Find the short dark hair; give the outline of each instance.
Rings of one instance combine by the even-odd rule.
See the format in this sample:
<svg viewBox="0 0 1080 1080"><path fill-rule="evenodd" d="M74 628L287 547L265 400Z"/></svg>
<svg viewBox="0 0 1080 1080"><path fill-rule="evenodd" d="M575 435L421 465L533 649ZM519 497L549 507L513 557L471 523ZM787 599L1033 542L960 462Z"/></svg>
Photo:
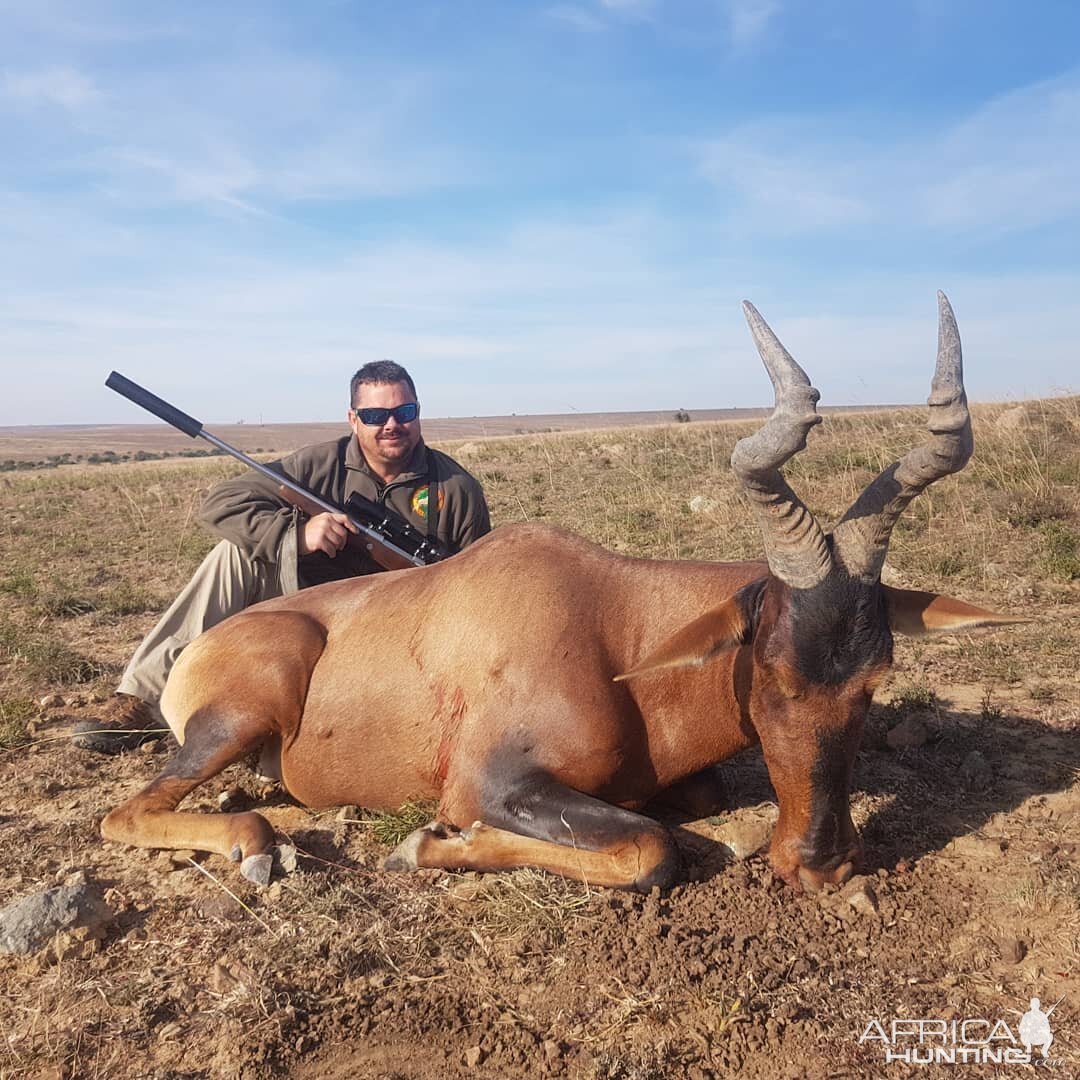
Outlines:
<svg viewBox="0 0 1080 1080"><path fill-rule="evenodd" d="M364 384L389 384L403 382L408 385L414 397L417 397L415 385L411 377L404 367L390 360L382 360L370 362L362 366L352 377L350 384L350 404L355 405L358 388Z"/></svg>

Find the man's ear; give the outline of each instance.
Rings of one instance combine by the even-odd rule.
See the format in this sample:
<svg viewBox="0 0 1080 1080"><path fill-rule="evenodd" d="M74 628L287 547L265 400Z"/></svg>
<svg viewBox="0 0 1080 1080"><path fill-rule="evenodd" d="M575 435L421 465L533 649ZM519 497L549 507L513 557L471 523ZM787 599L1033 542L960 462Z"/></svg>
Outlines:
<svg viewBox="0 0 1080 1080"><path fill-rule="evenodd" d="M917 637L935 633L980 627L1026 623L1029 619L996 613L970 605L951 597L929 592L901 589L883 585L890 626L893 631L908 636Z"/></svg>
<svg viewBox="0 0 1080 1080"><path fill-rule="evenodd" d="M657 670L701 665L725 651L743 645L750 637L751 622L741 595L737 594L679 630L629 671L616 676L613 681L622 681Z"/></svg>

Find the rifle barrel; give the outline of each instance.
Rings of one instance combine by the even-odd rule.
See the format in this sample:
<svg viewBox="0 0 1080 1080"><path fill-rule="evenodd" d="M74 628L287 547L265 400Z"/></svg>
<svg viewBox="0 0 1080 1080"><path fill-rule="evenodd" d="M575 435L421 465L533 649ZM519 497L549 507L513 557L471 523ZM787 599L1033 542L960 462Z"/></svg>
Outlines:
<svg viewBox="0 0 1080 1080"><path fill-rule="evenodd" d="M324 499L282 473L278 472L259 462L206 430L200 422L114 370L106 380L105 385L191 437L204 439L270 480L303 496L326 512L344 514L367 540L366 546L372 557L381 562L378 551L383 548L392 564L387 569L426 565L423 560L404 550L333 503Z"/></svg>

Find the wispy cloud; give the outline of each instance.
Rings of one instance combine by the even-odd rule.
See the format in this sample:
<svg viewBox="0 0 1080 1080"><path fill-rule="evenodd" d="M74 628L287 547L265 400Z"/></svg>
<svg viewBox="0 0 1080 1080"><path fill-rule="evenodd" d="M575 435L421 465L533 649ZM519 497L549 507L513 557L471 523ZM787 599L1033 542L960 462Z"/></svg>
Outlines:
<svg viewBox="0 0 1080 1080"><path fill-rule="evenodd" d="M558 5L544 9L547 17L581 32L590 33L597 33L603 31L606 27L605 21L592 12L580 6L568 5Z"/></svg>
<svg viewBox="0 0 1080 1080"><path fill-rule="evenodd" d="M51 67L45 69L21 73L7 73L3 79L2 92L7 97L28 103L53 105L75 112L100 101L101 94L93 80L81 72L69 67Z"/></svg>
<svg viewBox="0 0 1080 1080"><path fill-rule="evenodd" d="M872 225L884 230L935 227L952 231L1004 234L1075 216L1080 209L1080 75L1073 74L1008 93L976 109L967 117L923 134L888 137L875 131L873 139L864 128L879 121L861 114L760 118L753 126L740 126L719 137L701 141L692 151L701 175L726 195L732 227L766 233L821 232Z"/></svg>
<svg viewBox="0 0 1080 1080"><path fill-rule="evenodd" d="M746 49L763 37L770 24L778 14L781 6L779 0L726 0L732 44L737 49Z"/></svg>

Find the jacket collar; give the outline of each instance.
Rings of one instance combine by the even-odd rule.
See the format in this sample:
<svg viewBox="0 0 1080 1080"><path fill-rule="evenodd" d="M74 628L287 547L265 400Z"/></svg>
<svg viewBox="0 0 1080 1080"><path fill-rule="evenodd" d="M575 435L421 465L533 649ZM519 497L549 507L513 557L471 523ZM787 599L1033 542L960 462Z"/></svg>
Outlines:
<svg viewBox="0 0 1080 1080"><path fill-rule="evenodd" d="M361 471L369 476L380 486L389 486L427 476L429 469L428 451L422 437L406 463L405 469L387 484L373 473L364 456L355 435L350 433L345 455L345 463L346 469Z"/></svg>

